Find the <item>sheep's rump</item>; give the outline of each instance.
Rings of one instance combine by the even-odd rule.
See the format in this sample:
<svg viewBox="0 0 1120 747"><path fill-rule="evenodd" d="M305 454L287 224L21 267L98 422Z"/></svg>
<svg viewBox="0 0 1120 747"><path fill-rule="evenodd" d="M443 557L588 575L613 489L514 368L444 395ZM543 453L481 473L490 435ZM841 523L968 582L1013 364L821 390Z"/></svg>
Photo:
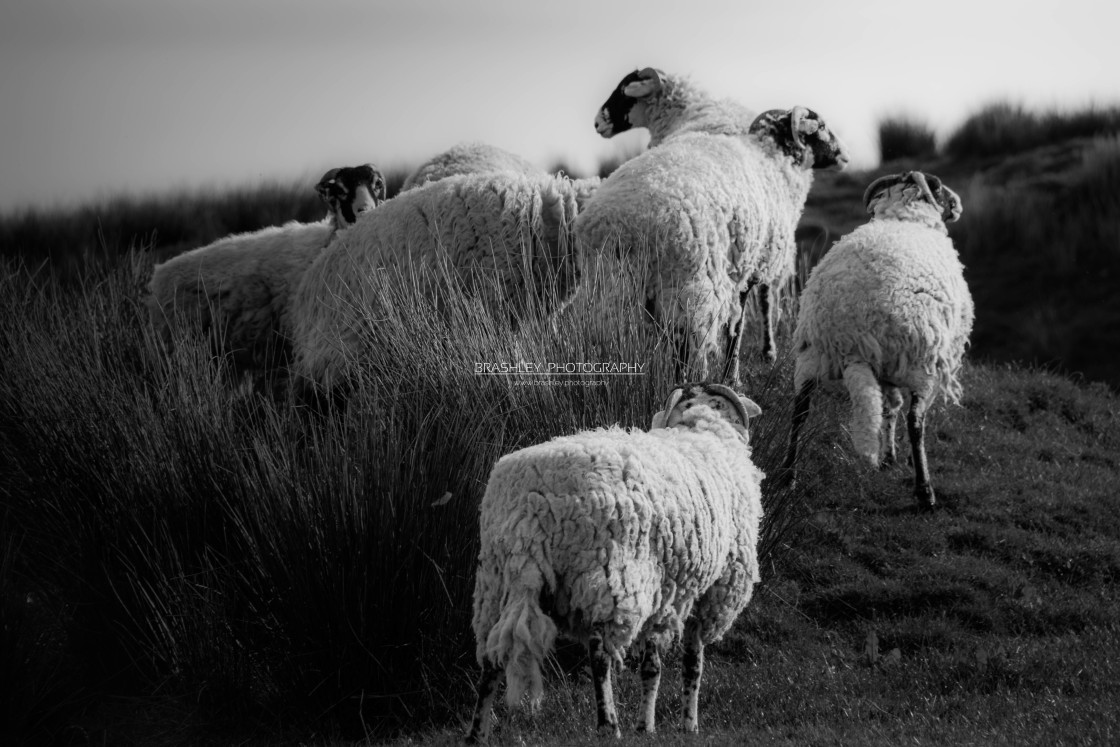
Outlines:
<svg viewBox="0 0 1120 747"><path fill-rule="evenodd" d="M601 630L610 652L621 653L640 635L676 636L697 599L714 587L705 634L711 641L720 638L746 604L758 575L756 548L762 511L759 486L763 475L750 461L750 449L722 420L710 432L663 428L649 433L612 428L569 435L504 456L494 467L481 506L482 539L475 593L474 626L481 660L487 638L511 589L533 587L523 579L543 576L542 605L567 634L584 639L593 626Z"/></svg>
<svg viewBox="0 0 1120 747"><path fill-rule="evenodd" d="M198 325L202 331L218 334L224 352L230 353L238 365L261 366L283 357L289 348L291 299L301 276L329 240L332 228L329 221L305 224L292 221L282 226L227 237L209 245L183 253L155 267L149 286L148 308L154 325L161 336L169 335L176 319Z"/></svg>
<svg viewBox="0 0 1120 747"><path fill-rule="evenodd" d="M517 314L535 302L546 312L564 305L574 292L579 276L579 262L573 246L571 225L577 213L577 189L565 178L542 175L534 177L506 174L457 175L399 195L364 216L326 249L308 270L296 295L294 317L297 367L312 380L327 384L373 340L383 283L414 279L438 297L448 280L459 281L496 308L511 308Z"/></svg>
<svg viewBox="0 0 1120 747"><path fill-rule="evenodd" d="M799 380L841 378L845 367L854 360L866 362L880 381L910 388L935 376L939 390L957 402L961 390L957 375L973 321L973 303L963 276L963 268L948 236L917 223L883 220L862 225L836 244L814 269L802 296L799 322L794 342Z"/></svg>
<svg viewBox="0 0 1120 747"><path fill-rule="evenodd" d="M772 284L793 274L795 255L794 232L812 177L769 155L753 138L690 133L676 135L657 147L623 164L608 179L604 180L577 220L577 235L588 258L622 244L621 250L648 245L652 263L647 272L646 301L652 302L659 320L688 320L701 350L713 351L741 308L738 296L754 281Z"/></svg>

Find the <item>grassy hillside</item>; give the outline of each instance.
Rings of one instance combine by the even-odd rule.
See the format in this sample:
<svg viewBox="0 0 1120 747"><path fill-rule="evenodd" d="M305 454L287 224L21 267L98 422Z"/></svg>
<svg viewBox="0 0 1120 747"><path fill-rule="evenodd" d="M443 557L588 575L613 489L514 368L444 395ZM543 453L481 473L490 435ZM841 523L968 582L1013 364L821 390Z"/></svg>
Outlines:
<svg viewBox="0 0 1120 747"><path fill-rule="evenodd" d="M204 339L188 335L166 352L153 339L142 301L154 257L237 230L321 214L309 187L114 203L67 215L26 214L0 221L0 695L0 744L248 744L457 743L473 703L474 664L470 618L478 500L490 466L501 453L563 433L613 423L643 427L672 382L667 340L622 299L637 280L621 269L588 279L584 294L557 323L531 318L518 329L454 288L436 308L413 282L388 283L370 327L368 372L348 407L317 411L295 397L242 387ZM796 489L764 483L763 583L726 640L710 649L700 698L704 740L718 744L1112 744L1120 740L1120 522L1120 398L1108 386L999 360L1055 361L1115 385L1113 280L1118 256L1117 140L1091 135L997 157L931 155L890 163L875 172L820 176L809 200L803 236L819 252L859 222L862 190L877 174L917 167L937 173L964 198L965 216L953 229L978 306L962 406L933 408L926 437L939 510L920 514L912 504L909 466L871 473L856 463L844 432L847 402L828 390L815 400ZM596 744L593 701L580 653L566 647L549 667L545 706L536 717L500 709L498 743ZM745 346L745 390L764 410L752 429L756 463L773 476L782 458L789 422L790 360L763 367L750 335ZM523 378L475 376L478 361L623 360L647 365L645 376L577 386L533 386ZM679 655L669 652L659 713L662 735L626 742L692 744L678 733ZM621 672L617 692L627 730L640 697L637 673ZM786 298L778 345L786 351L795 301Z"/></svg>
<svg viewBox="0 0 1120 747"><path fill-rule="evenodd" d="M916 168L937 175L963 199L963 218L948 229L960 254L977 310L971 345L972 359L999 362L1024 362L1107 384L1120 391L1120 295L1114 291L1120 274L1120 140L1116 134L1072 139L1028 148L1008 156L937 155L891 161L872 171L819 175L810 194L801 225L819 229L805 234L801 250L814 262L829 244L864 221L861 198L865 186L880 175Z"/></svg>
<svg viewBox="0 0 1120 747"><path fill-rule="evenodd" d="M477 500L489 466L502 452L574 429L614 422L642 426L670 381L665 342L628 309L609 305L620 277L599 278L598 302L577 305L563 324L534 323L515 333L462 296L437 313L401 283L375 381L345 411L310 417L300 406L229 387L203 340L185 338L170 359L154 346L138 301L147 266L142 258L94 273L80 287L35 281L8 267L0 291L0 489L4 501L0 655L6 663L0 698L5 725L16 739L50 744L347 743L363 734L452 744L470 710L475 673L469 624ZM930 455L941 508L928 516L911 505L908 467L870 474L854 464L841 426L847 405L837 394L817 400L797 491L765 489L764 581L751 608L709 659L701 705L704 730L718 742L811 743L984 742L999 736L1021 744L1107 743L1120 733L1116 709L1120 538L1114 485L1120 484L1120 401L1105 388L1011 367L969 365L962 408L936 408L930 418ZM551 672L547 705L537 721L501 712L502 734L534 743L592 742L590 691L578 656L568 649ZM585 360L608 354L651 364L650 376L584 388L535 387L473 375L473 362L488 353L539 360ZM782 456L789 417L789 362L774 368L749 365L746 389L765 411L753 434L756 462L773 474ZM677 656L670 653L661 721L672 734ZM629 719L637 699L635 676L623 674L618 696Z"/></svg>

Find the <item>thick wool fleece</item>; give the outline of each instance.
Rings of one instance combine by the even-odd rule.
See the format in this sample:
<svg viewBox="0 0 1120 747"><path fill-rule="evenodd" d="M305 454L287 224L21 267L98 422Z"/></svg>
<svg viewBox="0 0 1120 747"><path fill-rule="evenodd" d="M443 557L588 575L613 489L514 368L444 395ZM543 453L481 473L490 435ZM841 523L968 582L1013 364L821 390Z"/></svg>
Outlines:
<svg viewBox="0 0 1120 747"><path fill-rule="evenodd" d="M588 257L607 247L649 247L652 263L647 273L646 300L662 324L688 332L691 346L702 358L722 348L730 326L741 312L740 294L754 281L775 285L793 273L796 256L795 230L812 182L813 172L778 154L774 145L752 135L740 137L686 132L622 164L601 186L577 219L577 236Z"/></svg>
<svg viewBox="0 0 1120 747"><path fill-rule="evenodd" d="M312 382L331 387L373 341L369 337L371 322L377 318L378 284L387 281L382 268L397 268L432 282L435 289L449 271L487 297L499 291L516 313L534 297L547 303L557 296L562 304L574 293L580 272L572 238L572 224L578 211L579 189L564 177L492 173L453 176L401 194L365 215L327 248L307 271L296 294L293 311L295 360L298 372Z"/></svg>
<svg viewBox="0 0 1120 747"><path fill-rule="evenodd" d="M661 74L662 87L659 92L645 100L646 126L651 135L648 147L653 148L660 145L669 138L682 133L695 132L729 135L747 135L756 113L731 99L715 99L686 77L670 74Z"/></svg>
<svg viewBox="0 0 1120 747"><path fill-rule="evenodd" d="M302 275L329 241L336 225L329 218L317 223L290 222L282 226L230 236L206 246L179 255L155 267L149 286L150 295L147 302L153 323L162 337L168 337L177 312L185 321L201 323L203 331L216 330L226 352L231 353L237 365L259 368L271 364L288 349L291 330L290 312L292 296Z"/></svg>
<svg viewBox="0 0 1120 747"><path fill-rule="evenodd" d="M877 217L841 239L814 269L802 295L795 336L795 390L811 379L826 380L843 378L858 389L878 389L881 383L935 395L939 393L957 403L962 391L958 375L974 316L973 303L963 276L963 268L936 208L924 203L898 203L887 200L872 206ZM852 436L858 450L874 462L878 461L881 400L869 391L865 397L853 391ZM845 372L849 368L865 366L871 373Z"/></svg>
<svg viewBox="0 0 1120 747"><path fill-rule="evenodd" d="M507 699L514 704L526 690L535 700L540 694L540 663L558 632L586 643L591 631L601 632L607 652L618 658L641 637L664 643L679 634L690 613L698 618L703 642L719 640L745 606L759 577L757 543L762 511L759 487L764 474L752 464L750 447L737 430L704 404L686 411L679 427L642 432L613 428L582 432L518 451L501 458L492 471L480 508L481 545L474 597L474 625L478 658L507 668Z"/></svg>
<svg viewBox="0 0 1120 747"><path fill-rule="evenodd" d="M501 172L534 176L544 174L542 170L520 156L500 148L483 143L474 142L458 144L423 163L406 178L402 186L402 192L455 175Z"/></svg>

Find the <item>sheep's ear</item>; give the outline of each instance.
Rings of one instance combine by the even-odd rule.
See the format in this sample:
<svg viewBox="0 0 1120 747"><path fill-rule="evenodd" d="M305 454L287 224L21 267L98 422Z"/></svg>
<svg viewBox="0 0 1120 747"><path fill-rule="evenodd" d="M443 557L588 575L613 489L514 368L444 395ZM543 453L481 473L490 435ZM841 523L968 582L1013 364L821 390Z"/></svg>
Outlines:
<svg viewBox="0 0 1120 747"><path fill-rule="evenodd" d="M321 178L315 187L316 191L322 200L326 202L330 202L331 191L340 169L334 168L326 172Z"/></svg>
<svg viewBox="0 0 1120 747"><path fill-rule="evenodd" d="M656 69L648 67L638 71L639 80L628 84L622 88L622 92L627 96L633 98L644 98L660 91L663 85L661 75Z"/></svg>
<svg viewBox="0 0 1120 747"><path fill-rule="evenodd" d="M739 395L739 400L748 419L760 416L762 411L759 405L744 395Z"/></svg>
<svg viewBox="0 0 1120 747"><path fill-rule="evenodd" d="M943 207L943 219L946 223L950 222L954 222L959 219L963 211L962 203L960 197L952 190L942 185L942 194L944 198Z"/></svg>
<svg viewBox="0 0 1120 747"><path fill-rule="evenodd" d="M662 410L656 413L653 417L651 425L651 430L667 427L666 426L668 418L683 396L684 389L678 387L671 392L664 403Z"/></svg>

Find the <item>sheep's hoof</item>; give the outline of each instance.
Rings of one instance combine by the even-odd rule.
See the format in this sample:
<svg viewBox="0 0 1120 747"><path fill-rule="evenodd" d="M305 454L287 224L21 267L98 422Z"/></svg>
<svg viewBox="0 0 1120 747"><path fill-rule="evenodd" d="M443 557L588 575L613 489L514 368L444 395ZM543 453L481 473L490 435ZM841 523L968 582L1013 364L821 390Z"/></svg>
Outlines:
<svg viewBox="0 0 1120 747"><path fill-rule="evenodd" d="M598 734L600 738L607 738L612 737L616 739L621 739L621 732L617 724L604 724L598 727Z"/></svg>
<svg viewBox="0 0 1120 747"><path fill-rule="evenodd" d="M917 501L920 510L932 510L936 504L936 499L935 494L931 485L927 484L923 485L916 485L914 495Z"/></svg>

